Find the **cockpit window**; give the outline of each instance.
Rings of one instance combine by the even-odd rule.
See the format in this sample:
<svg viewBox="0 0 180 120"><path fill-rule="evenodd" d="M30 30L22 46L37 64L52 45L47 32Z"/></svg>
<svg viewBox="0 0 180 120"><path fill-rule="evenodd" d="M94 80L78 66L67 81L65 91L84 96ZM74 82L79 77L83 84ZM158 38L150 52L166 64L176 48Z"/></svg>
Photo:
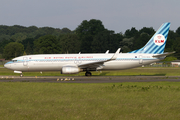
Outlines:
<svg viewBox="0 0 180 120"><path fill-rule="evenodd" d="M17 62L17 60L12 60L13 62Z"/></svg>

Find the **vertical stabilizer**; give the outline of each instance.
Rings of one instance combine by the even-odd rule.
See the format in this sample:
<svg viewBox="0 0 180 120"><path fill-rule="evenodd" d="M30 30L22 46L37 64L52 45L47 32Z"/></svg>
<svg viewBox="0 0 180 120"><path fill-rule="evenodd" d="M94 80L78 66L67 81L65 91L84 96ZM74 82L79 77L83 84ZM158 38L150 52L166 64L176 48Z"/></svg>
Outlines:
<svg viewBox="0 0 180 120"><path fill-rule="evenodd" d="M145 46L140 49L132 51L133 52L128 52L131 53L141 53L156 54L163 54L164 52L165 47L167 39L170 26L170 23L168 22L161 25L161 26L156 32L153 36L148 42Z"/></svg>

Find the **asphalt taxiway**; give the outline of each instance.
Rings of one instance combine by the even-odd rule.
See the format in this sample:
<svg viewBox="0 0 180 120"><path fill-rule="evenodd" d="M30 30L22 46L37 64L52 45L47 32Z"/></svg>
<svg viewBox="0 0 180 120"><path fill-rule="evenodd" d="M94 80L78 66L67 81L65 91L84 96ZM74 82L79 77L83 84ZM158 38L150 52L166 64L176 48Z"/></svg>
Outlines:
<svg viewBox="0 0 180 120"><path fill-rule="evenodd" d="M63 83L110 83L127 82L154 82L163 81L176 82L180 82L180 76L93 76L89 77L83 76L71 76L73 77L67 76L42 76L38 77L38 76L29 77L23 76L25 77L11 76L0 76L0 82L46 82Z"/></svg>

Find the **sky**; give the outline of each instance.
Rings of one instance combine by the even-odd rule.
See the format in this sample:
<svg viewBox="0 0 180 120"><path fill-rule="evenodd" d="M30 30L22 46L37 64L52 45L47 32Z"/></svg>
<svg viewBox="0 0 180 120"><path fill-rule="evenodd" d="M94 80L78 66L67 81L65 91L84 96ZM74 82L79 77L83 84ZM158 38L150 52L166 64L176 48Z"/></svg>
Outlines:
<svg viewBox="0 0 180 120"><path fill-rule="evenodd" d="M135 27L138 31L144 27L153 27L156 31L160 27L162 23L167 22L171 22L171 26L170 30L177 30L178 27L180 27L180 13L179 15L180 7L180 0L0 0L0 25L6 25L10 26L15 25L20 25L28 27L31 26L44 27L63 28L69 28L70 30L74 30L81 24L83 20L87 20L94 19L101 20L103 24L106 29L115 31L115 33L120 33L120 32L124 33L128 29Z"/></svg>

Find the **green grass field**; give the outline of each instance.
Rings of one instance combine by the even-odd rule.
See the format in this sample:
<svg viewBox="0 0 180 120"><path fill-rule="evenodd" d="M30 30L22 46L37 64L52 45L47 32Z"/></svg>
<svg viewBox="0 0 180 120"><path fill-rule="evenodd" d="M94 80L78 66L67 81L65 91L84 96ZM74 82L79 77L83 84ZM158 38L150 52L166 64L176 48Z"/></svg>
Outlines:
<svg viewBox="0 0 180 120"><path fill-rule="evenodd" d="M151 82L117 83L108 83L86 84L64 83L41 83L19 82L0 82L0 119L19 119L17 120L32 119L38 120L40 119L47 120L51 119L70 120L84 120L100 119L107 120L132 119L137 120L142 119L153 120L151 119L160 120L158 119L168 120L172 119L175 120L179 120L180 116L180 82ZM140 75L145 75L149 76L153 75L162 76L180 76L180 68L138 68L136 69L123 70L117 71L113 71L93 72L92 74L96 76L110 76L117 75L122 76L133 75L131 76ZM63 76L58 72L44 72L41 74L38 72L23 72L24 76ZM4 68L0 68L0 75L14 75L18 76L20 74L14 74L13 71ZM84 73L74 74L71 76L84 76Z"/></svg>
<svg viewBox="0 0 180 120"><path fill-rule="evenodd" d="M176 82L156 82L116 83L109 83L87 84L61 83L40 83L18 82L11 82L7 83L0 82L0 119L5 120L11 119L15 119L22 120L27 119L40 120L38 119L47 120L51 119L68 120L95 120L93 119L102 120L125 120L123 119L131 120L129 119L138 120L143 119L150 120L179 120L180 116L180 83Z"/></svg>
<svg viewBox="0 0 180 120"><path fill-rule="evenodd" d="M93 74L91 75L96 76L127 76L139 75L156 76L180 76L180 68L172 67L144 67L146 68L139 67L141 68L129 69L125 70L111 71L105 71L99 72L101 71L95 72L97 71L91 73ZM42 74L39 72L24 72L23 75L26 76L84 76L85 72L82 72L78 74L61 74L60 71L50 71L48 72L43 72ZM18 76L20 75L12 72L14 71L10 70L9 70L5 68L0 68L0 75L9 75Z"/></svg>

